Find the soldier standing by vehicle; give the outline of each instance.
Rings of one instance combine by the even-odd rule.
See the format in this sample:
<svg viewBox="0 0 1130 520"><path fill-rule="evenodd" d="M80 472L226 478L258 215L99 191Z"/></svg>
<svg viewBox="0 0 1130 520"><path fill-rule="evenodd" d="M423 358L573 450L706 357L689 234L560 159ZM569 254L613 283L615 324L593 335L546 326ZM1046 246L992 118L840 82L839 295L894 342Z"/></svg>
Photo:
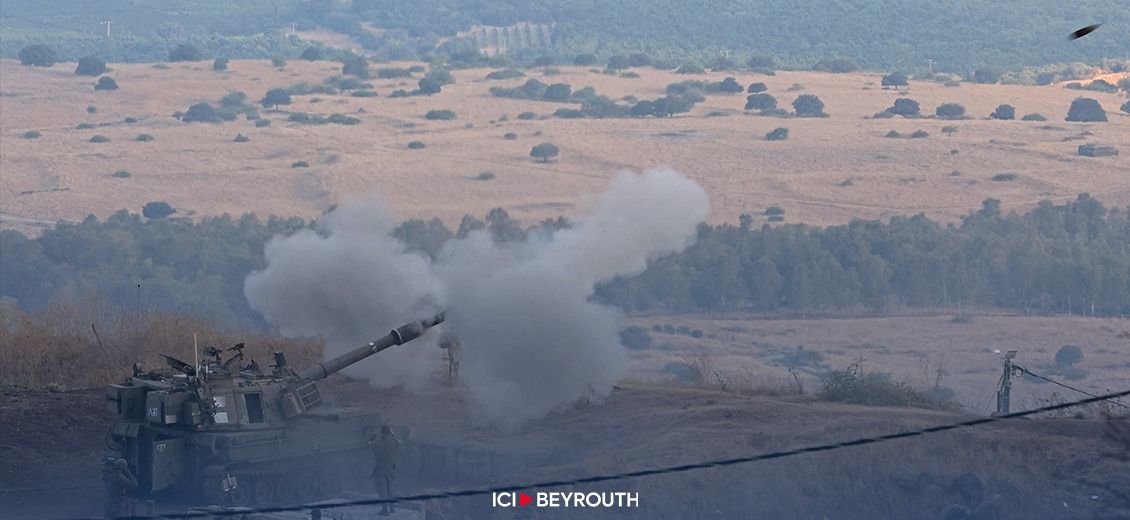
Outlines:
<svg viewBox="0 0 1130 520"><path fill-rule="evenodd" d="M389 426L385 425L380 428L380 437L370 440L369 444L373 450L375 458L375 465L371 475L380 496L385 499L392 499L391 485L396 467L397 458L401 447L401 441L393 432ZM391 503L385 503L379 515L386 516L393 512L393 507Z"/></svg>
<svg viewBox="0 0 1130 520"><path fill-rule="evenodd" d="M106 457L103 465L102 476L105 488L104 507L104 516L108 519L130 516L132 513L127 506L127 493L137 487L137 479L130 470L127 462L123 457Z"/></svg>
<svg viewBox="0 0 1130 520"><path fill-rule="evenodd" d="M446 351L446 357L448 362L449 376L449 383L454 383L458 376L460 362L462 357L461 344L458 338L451 334L445 334L439 339L438 346Z"/></svg>

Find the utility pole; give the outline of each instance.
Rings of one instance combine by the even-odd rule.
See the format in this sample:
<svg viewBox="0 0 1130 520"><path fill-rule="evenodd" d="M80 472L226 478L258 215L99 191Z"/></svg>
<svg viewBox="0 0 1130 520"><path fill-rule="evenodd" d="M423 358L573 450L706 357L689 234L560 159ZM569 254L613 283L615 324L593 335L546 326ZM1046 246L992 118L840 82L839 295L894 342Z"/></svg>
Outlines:
<svg viewBox="0 0 1130 520"><path fill-rule="evenodd" d="M992 416L1006 415L1010 412L1010 401L1011 379L1015 370L1012 360L1017 354L1018 350L1011 350L1002 356L1003 364L1003 370L998 385L997 396L997 407Z"/></svg>
<svg viewBox="0 0 1130 520"><path fill-rule="evenodd" d="M297 23L295 22L291 22L290 25L290 30L289 35L295 35L297 31Z"/></svg>
<svg viewBox="0 0 1130 520"><path fill-rule="evenodd" d="M108 21L103 21L100 23L106 26L106 37L109 38L111 37L111 29L112 21L106 20Z"/></svg>

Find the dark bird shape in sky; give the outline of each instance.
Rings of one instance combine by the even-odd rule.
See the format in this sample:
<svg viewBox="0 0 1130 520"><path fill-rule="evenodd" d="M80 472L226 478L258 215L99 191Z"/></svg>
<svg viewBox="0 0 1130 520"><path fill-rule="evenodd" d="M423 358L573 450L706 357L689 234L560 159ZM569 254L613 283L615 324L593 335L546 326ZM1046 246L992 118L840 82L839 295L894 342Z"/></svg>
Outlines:
<svg viewBox="0 0 1130 520"><path fill-rule="evenodd" d="M1069 35L1069 40L1075 40L1087 35L1099 28L1103 24L1094 24L1082 28L1075 31Z"/></svg>

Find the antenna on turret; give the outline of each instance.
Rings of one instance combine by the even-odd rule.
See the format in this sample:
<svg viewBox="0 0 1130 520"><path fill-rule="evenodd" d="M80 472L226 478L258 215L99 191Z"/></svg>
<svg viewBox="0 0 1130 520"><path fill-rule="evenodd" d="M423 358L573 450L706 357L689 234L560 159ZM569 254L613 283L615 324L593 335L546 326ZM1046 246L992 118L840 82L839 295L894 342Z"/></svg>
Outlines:
<svg viewBox="0 0 1130 520"><path fill-rule="evenodd" d="M194 356L195 366L198 373L200 373L199 352L197 340L197 333L195 332L193 333L194 351Z"/></svg>

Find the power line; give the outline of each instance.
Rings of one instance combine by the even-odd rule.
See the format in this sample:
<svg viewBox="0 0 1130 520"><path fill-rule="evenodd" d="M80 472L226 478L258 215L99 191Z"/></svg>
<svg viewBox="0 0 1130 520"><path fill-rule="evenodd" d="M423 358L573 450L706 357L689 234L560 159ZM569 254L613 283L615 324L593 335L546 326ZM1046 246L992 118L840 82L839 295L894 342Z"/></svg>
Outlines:
<svg viewBox="0 0 1130 520"><path fill-rule="evenodd" d="M785 458L809 453L824 452L955 430L975 427L1007 419L1020 418L1122 397L1130 396L1130 388L1119 392L1002 415L975 419L921 429L787 450L734 458L713 460L674 466L569 479L465 489L403 496L384 499L370 499L329 503L257 508L244 508L238 511L195 512L129 517L138 520L198 518L212 516L230 517L250 514L301 511L316 509L322 510L353 506L393 504L488 495L499 492L509 492L595 483L721 467ZM84 518L72 520L97 520Z"/></svg>
<svg viewBox="0 0 1130 520"><path fill-rule="evenodd" d="M1041 375L1037 374L1026 368L1018 365L1012 365L1017 369L1023 373L1068 389L1093 398L1098 397L1094 394L1082 390L1066 384L1051 379ZM1114 399L1108 399L1109 402L1118 406L1125 408L1130 408L1126 405Z"/></svg>

